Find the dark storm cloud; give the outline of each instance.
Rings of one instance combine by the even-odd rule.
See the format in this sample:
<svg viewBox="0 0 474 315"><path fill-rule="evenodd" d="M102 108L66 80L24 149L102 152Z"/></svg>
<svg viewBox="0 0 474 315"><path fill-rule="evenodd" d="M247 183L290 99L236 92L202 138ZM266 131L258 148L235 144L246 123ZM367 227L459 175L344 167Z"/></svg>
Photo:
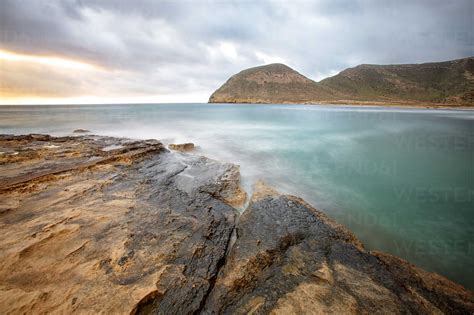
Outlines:
<svg viewBox="0 0 474 315"><path fill-rule="evenodd" d="M201 92L206 95L216 88L230 75L244 68L274 61L283 61L315 80L360 63L411 63L447 60L473 55L473 18L474 6L472 0L447 1L428 0L410 1L307 1L303 0L287 1L270 0L266 1L163 1L141 0L136 1L84 0L45 1L23 0L1 0L0 5L0 48L21 53L55 55L96 64L112 71L122 71L117 93L127 91L148 94ZM112 75L106 87L112 93L117 80ZM88 89L81 84L81 92Z"/></svg>

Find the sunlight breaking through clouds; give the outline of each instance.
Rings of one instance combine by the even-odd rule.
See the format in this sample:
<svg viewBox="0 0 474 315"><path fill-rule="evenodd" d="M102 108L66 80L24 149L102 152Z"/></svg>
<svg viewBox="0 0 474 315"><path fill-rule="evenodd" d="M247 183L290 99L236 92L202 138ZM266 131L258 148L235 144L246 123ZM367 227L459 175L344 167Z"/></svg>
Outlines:
<svg viewBox="0 0 474 315"><path fill-rule="evenodd" d="M0 50L0 61L11 61L18 62L37 63L46 65L54 67L65 68L77 70L93 71L100 70L100 68L91 64L83 62L62 58L59 57L45 56L30 55L11 52L10 51Z"/></svg>

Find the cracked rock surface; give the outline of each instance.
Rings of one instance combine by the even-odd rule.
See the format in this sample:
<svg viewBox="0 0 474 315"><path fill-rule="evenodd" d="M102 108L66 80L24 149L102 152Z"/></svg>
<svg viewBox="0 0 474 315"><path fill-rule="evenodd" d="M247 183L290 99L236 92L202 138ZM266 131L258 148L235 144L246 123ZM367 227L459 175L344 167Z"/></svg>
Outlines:
<svg viewBox="0 0 474 315"><path fill-rule="evenodd" d="M424 271L396 257L382 253L365 251L362 244L352 233L297 197L281 195L262 183L258 183L249 206L240 218L237 229L237 239L218 277L213 290L206 302L204 313L209 314L398 314L471 314L474 310L474 293L436 274Z"/></svg>
<svg viewBox="0 0 474 315"><path fill-rule="evenodd" d="M14 136L2 135L0 139L0 218L0 314L42 313L167 314L363 314L373 313L410 314L474 314L474 293L436 274L424 271L396 257L378 252L368 252L352 233L297 197L280 194L262 183L257 183L248 207L239 218L236 209L244 206L246 195L240 188L238 167L194 155L168 151L156 140L140 141L96 136L54 137L43 135Z"/></svg>
<svg viewBox="0 0 474 315"><path fill-rule="evenodd" d="M93 136L56 138L40 135L0 137L0 162L0 228L2 235L0 243L0 309L2 314L15 313L103 313L110 314L147 313L193 313L200 308L222 261L235 223L236 211L229 203L238 204L234 195L241 196L237 166L224 164L201 157L168 152L158 140L133 142L129 140Z"/></svg>

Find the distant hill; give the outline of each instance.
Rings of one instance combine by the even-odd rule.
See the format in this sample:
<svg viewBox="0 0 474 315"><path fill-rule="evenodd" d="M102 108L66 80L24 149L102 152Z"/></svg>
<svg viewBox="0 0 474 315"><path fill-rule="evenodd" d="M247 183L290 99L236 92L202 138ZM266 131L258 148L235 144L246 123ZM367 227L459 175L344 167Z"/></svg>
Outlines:
<svg viewBox="0 0 474 315"><path fill-rule="evenodd" d="M339 103L372 104L443 105L459 105L474 106L474 57L451 61L432 63L396 65L361 65L347 69L332 77L316 82L309 79L284 64L273 64L247 69L233 76L223 85L211 95L209 102L214 103Z"/></svg>
<svg viewBox="0 0 474 315"><path fill-rule="evenodd" d="M433 63L397 65L360 65L356 67L347 69L335 76L322 80L318 84L337 91L341 96L356 100L405 101L440 103L473 103L472 94L474 87L474 58L466 58L452 61Z"/></svg>
<svg viewBox="0 0 474 315"><path fill-rule="evenodd" d="M218 103L301 103L324 99L331 97L331 93L328 88L321 86L287 66L282 64L272 64L253 68L244 70L233 76L223 85L211 95L209 102Z"/></svg>

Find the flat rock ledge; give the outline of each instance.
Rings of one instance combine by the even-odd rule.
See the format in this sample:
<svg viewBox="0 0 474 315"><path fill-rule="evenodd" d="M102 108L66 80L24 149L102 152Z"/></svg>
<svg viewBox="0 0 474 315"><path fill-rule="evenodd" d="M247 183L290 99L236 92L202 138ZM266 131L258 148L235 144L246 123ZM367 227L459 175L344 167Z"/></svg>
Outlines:
<svg viewBox="0 0 474 315"><path fill-rule="evenodd" d="M160 142L154 140L144 141L88 136L56 138L42 135L0 136L0 168L0 222L2 234L0 243L0 313L59 313L118 314L141 313L192 313L200 310L224 259L238 212L230 204L239 204L234 195L242 196L239 186L238 167L221 163L202 157L170 153Z"/></svg>
<svg viewBox="0 0 474 315"><path fill-rule="evenodd" d="M157 140L138 141L96 136L52 137L45 135L10 136L3 134L0 138L0 222L2 234L0 241L0 314L47 313L170 314L288 314L361 313L470 314L474 312L474 293L436 274L424 271L398 258L383 253L366 251L354 235L297 197L283 195L258 182L248 207L239 218L236 209L244 204L247 195L240 187L238 167L194 155L170 152Z"/></svg>

